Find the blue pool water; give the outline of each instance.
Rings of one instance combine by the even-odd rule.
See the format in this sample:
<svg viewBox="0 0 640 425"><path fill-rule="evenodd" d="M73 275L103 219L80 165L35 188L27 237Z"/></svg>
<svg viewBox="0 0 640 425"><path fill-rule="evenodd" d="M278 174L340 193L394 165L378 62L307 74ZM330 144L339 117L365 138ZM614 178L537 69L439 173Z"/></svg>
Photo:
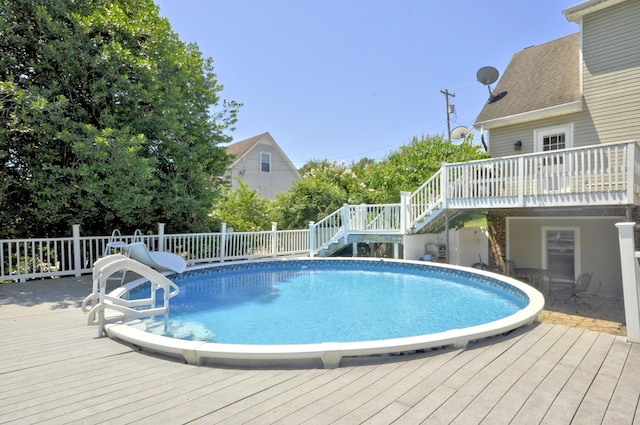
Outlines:
<svg viewBox="0 0 640 425"><path fill-rule="evenodd" d="M342 261L297 261L242 267L216 267L172 279L180 286L180 294L170 301L170 320L168 330L157 320L147 321L149 331L184 339L233 344L297 344L378 340L429 334L487 323L509 316L527 306L528 300L519 290L495 283L489 277L483 281L464 272L433 271L429 266L407 268L381 262L362 261L347 265ZM148 289L138 291L133 297L148 297Z"/></svg>

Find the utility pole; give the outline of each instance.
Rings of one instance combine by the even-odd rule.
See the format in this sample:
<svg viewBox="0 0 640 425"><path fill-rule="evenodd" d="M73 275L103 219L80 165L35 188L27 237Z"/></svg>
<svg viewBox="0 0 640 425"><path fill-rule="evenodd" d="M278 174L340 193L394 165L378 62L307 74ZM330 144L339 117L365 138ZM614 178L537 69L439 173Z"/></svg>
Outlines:
<svg viewBox="0 0 640 425"><path fill-rule="evenodd" d="M449 97L455 97L455 94L448 91L448 89L445 89L440 91L445 96L446 102L447 125L447 130L448 130L447 134L448 138L447 140L451 140L450 116L450 112L451 113L454 106L449 104Z"/></svg>

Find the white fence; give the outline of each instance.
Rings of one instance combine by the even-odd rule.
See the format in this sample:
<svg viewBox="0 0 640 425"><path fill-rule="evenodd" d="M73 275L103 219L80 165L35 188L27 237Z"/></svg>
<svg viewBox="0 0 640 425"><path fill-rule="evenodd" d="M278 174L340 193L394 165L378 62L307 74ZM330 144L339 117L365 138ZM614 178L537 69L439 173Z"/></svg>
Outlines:
<svg viewBox="0 0 640 425"><path fill-rule="evenodd" d="M225 224L220 233L184 234L164 234L164 224L159 224L158 235L142 235L142 239L150 249L171 252L183 256L188 264L219 262L234 260L297 255L309 255L309 230L278 230L274 222L271 231L253 232L239 232L227 231ZM25 281L29 279L59 276L79 276L86 273L91 273L94 262L106 253L106 246L113 236L80 236L80 225L74 225L72 237L52 238L0 240L0 281ZM139 236L126 235L119 237L123 242L130 243Z"/></svg>

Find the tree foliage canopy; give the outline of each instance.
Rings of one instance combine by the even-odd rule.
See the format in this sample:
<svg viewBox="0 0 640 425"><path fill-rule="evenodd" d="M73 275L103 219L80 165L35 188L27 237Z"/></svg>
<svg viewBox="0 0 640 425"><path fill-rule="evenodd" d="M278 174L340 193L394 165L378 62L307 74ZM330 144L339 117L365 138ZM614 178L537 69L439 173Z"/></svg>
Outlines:
<svg viewBox="0 0 640 425"><path fill-rule="evenodd" d="M212 216L216 223L226 223L228 227L232 228L236 231L243 232L263 231L271 229L271 221L269 216L270 200L258 197L258 191L250 189L247 183L239 180L239 186L234 190L228 189L218 201L213 211Z"/></svg>
<svg viewBox="0 0 640 425"><path fill-rule="evenodd" d="M410 143L402 146L378 162L365 158L351 164L342 163L326 160L311 160L300 169L302 179L293 185L290 190L278 196L272 208L272 220L278 222L278 228L298 229L305 228L309 221L318 221L340 208L345 203L352 204L372 204L395 203L400 202L400 195L402 191L412 192L416 190L440 169L443 163L466 162L472 160L485 158L489 156L468 140L464 143L456 145L439 137L414 137Z"/></svg>
<svg viewBox="0 0 640 425"><path fill-rule="evenodd" d="M454 144L449 141L437 136L427 137L414 137L409 144L400 146L397 151L393 152L373 167L370 172L366 174L367 178L366 184L370 191L370 202L375 203L392 203L400 201L400 192L405 191L412 192L416 190L440 169L443 163L465 162L488 157L486 153L481 151L479 146L472 144L470 139L458 145Z"/></svg>
<svg viewBox="0 0 640 425"><path fill-rule="evenodd" d="M203 230L207 224L207 215L220 191L228 159L222 144L230 140L223 132L235 123L239 103L222 101L218 95L223 87L218 83L211 59L203 58L196 45L181 42L151 0L0 0L0 220L3 224L0 237L56 236L69 233L70 224L81 223L84 234L107 234L113 229L153 228L157 222L167 222L173 232Z"/></svg>

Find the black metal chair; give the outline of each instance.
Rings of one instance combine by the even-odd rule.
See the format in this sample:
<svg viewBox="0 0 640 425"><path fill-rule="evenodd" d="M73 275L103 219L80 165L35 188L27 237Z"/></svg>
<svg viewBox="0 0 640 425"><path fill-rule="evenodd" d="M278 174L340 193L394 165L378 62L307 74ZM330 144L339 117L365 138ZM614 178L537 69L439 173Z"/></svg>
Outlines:
<svg viewBox="0 0 640 425"><path fill-rule="evenodd" d="M583 273L579 275L574 284L572 288L572 292L570 296L565 301L565 303L569 302L572 298L584 302L590 310L591 308L590 304L584 299L580 295L588 292L593 275L593 271L588 273ZM596 292L599 287L592 291Z"/></svg>

